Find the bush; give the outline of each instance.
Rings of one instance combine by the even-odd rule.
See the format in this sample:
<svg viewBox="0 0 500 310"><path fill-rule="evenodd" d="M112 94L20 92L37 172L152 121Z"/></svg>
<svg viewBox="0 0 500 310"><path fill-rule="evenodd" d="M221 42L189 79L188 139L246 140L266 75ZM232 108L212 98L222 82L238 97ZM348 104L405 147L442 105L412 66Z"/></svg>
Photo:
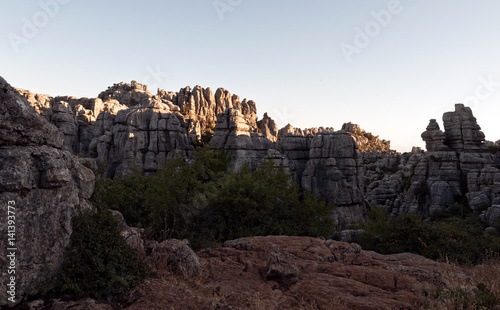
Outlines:
<svg viewBox="0 0 500 310"><path fill-rule="evenodd" d="M317 199L310 193L301 191L297 185L291 181L290 175L284 171L282 167L276 169L270 161L262 164L256 171L252 172L246 165L238 171L231 172L220 181L218 193L209 202L207 209L203 213L205 227L215 240L220 241L242 237L258 235L293 235L330 236L333 232L333 220L329 217L334 207Z"/></svg>
<svg viewBox="0 0 500 310"><path fill-rule="evenodd" d="M487 251L500 252L500 237L484 234L485 224L479 220L479 216L472 214L468 214L457 205L452 205L449 209L461 211L453 216L444 217L445 212L433 217L433 221L425 222L420 214L413 213L400 216L393 220L388 220L388 215L384 216L385 209L375 208L368 212L367 223L363 226L365 233L357 237L357 241L363 248L385 254L391 254L405 252L415 253L433 259L445 258L460 263L479 263Z"/></svg>
<svg viewBox="0 0 500 310"><path fill-rule="evenodd" d="M329 217L334 207L317 199L309 192L301 191L297 185L291 181L291 176L281 168L275 168L272 162L265 162L253 173L247 165L237 171L228 171L230 159L226 151L198 147L189 165L182 156L175 157L167 162L154 176L143 176L138 172L132 175L99 181L93 199L96 205L107 207L120 211L129 225L145 228L149 237L160 241L167 238L189 239L195 248L212 246L217 242L240 237L271 234L288 235L330 236L333 232L333 220Z"/></svg>
<svg viewBox="0 0 500 310"><path fill-rule="evenodd" d="M137 252L128 246L119 233L118 224L108 210L101 209L95 212L82 213L73 218L73 232L71 236L71 241L60 274L56 277L55 282L58 291L63 294L68 294L78 298L89 297L100 300L105 300L114 296L121 297L126 291L140 283L149 273L148 265L140 259Z"/></svg>

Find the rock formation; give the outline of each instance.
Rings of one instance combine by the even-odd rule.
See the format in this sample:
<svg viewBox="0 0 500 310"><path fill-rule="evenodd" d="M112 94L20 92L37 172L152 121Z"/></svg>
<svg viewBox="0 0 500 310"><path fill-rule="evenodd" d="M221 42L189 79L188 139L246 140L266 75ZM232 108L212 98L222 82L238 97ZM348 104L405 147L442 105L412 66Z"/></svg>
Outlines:
<svg viewBox="0 0 500 310"><path fill-rule="evenodd" d="M357 143L360 151L366 152L377 151L383 153L390 152L390 141L380 140L378 136L374 136L374 135L364 130L357 124L353 124L349 122L342 125L342 130L347 132Z"/></svg>
<svg viewBox="0 0 500 310"><path fill-rule="evenodd" d="M2 78L0 79L0 197L2 214L7 215L8 204L15 207L13 216L15 224L9 225L5 219L0 224L0 231L3 236L0 240L1 279L7 279L15 275L16 300L11 305L19 302L28 294L36 294L40 285L44 285L56 274L63 258L64 250L69 243L72 230L71 219L79 211L91 208L88 201L93 191L94 177L92 171L82 166L70 152L63 149L65 135L36 112L21 95ZM9 273L7 268L11 261L6 252L6 248L15 248L15 274ZM5 288L0 291L0 306L6 305L10 296ZM8 244L8 226L15 226L15 235L12 235L13 243ZM46 116L54 111L46 110ZM60 106L61 111L69 107ZM59 121L64 118L54 118Z"/></svg>
<svg viewBox="0 0 500 310"><path fill-rule="evenodd" d="M246 163L254 170L263 160L272 160L276 166L284 166L292 175L294 181L337 206L335 217L339 226L344 228L364 219L366 207L382 205L394 216L411 212L421 212L426 217L458 201L466 201L477 212L485 211L483 218L491 223L496 219L499 193L496 166L500 161L500 155L493 156L484 142L484 136L469 108L457 103L454 112L445 113L443 117L444 132L435 119L431 120L422 136L427 148L427 154L417 149L408 154L398 154L390 150L390 142L361 129L359 125L346 122L338 132L329 127L301 129L288 125L278 130L275 122L267 113L258 121L255 102L240 98L221 87L215 91L199 86L182 88L177 92L169 92L159 89L156 95L151 94L147 86L133 82L114 84L95 99L38 95L23 90L23 94L39 113L58 127L64 135L64 145L74 153L93 158L98 165L104 165L108 176L130 173L133 167L138 167L146 173L154 173L158 167L177 153L182 153L189 159L193 151L193 142L205 134L213 132L210 147L228 150L231 156L231 166L236 169Z"/></svg>
<svg viewBox="0 0 500 310"><path fill-rule="evenodd" d="M258 122L255 102L241 98L220 87L214 94L211 89L199 86L182 88L177 92L169 92L159 89L156 95L151 94L147 86L133 82L115 84L99 94L98 98L53 97L22 91L32 106L64 134L64 145L75 154L92 158L97 165L104 166L107 176L112 177L117 174L129 174L135 166L147 173L154 173L160 165L180 152L189 159L193 151L193 143L206 133L213 132L211 147L228 150L231 156L231 166L236 169L247 163L253 170L264 160L269 160L291 172L293 180L338 206L335 216L341 228L364 219L364 205L358 145L366 149L375 149L385 153L389 147L389 142L380 140L353 124L343 124L344 131L336 133L332 127L301 129L289 125L279 130L273 119L266 113Z"/></svg>
<svg viewBox="0 0 500 310"><path fill-rule="evenodd" d="M367 184L367 201L373 205L382 205L394 216L411 212L420 212L426 217L431 216L433 212L443 210L455 203L465 203L477 213L482 212L482 219L489 222L492 226L499 213L500 193L500 179L499 158L492 154L484 143L484 136L472 113L471 109L460 104L456 104L454 112L448 112L443 115L443 120L445 131L441 131L436 120L432 119L422 135L423 139L426 143L427 153L416 151L409 154L380 156L371 162L365 161ZM378 173L378 177L368 171L371 170Z"/></svg>
<svg viewBox="0 0 500 310"><path fill-rule="evenodd" d="M329 133L319 133L312 139L310 147L309 159L307 163L301 179L301 184L304 189L308 190L332 203L337 207L335 210L336 215L335 217L340 227L346 227L357 222L362 221L365 213L365 209L362 191L363 178L357 143L352 139L350 135L343 131Z"/></svg>

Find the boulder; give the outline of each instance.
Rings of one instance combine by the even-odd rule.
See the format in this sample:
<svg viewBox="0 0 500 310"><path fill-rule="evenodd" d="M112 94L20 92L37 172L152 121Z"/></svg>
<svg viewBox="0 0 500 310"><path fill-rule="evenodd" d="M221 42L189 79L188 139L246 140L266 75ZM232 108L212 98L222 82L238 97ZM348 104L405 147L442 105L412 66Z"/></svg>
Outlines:
<svg viewBox="0 0 500 310"><path fill-rule="evenodd" d="M53 125L37 113L20 93L10 86L4 79L0 77L0 163L0 190L1 212L7 215L8 207L15 219L15 235L10 245L7 238L0 238L1 249L15 248L15 273L8 273L7 268L1 268L2 280L15 275L16 289L16 297L14 302L8 300L7 290L0 290L0 306L17 304L26 296L38 293L39 286L50 284L62 264L65 248L69 245L72 228L71 219L81 210L92 209L88 201L93 191L94 177L92 171L86 168L68 151L63 148L64 135ZM9 228L6 221L1 221L0 231L3 236L7 236ZM0 251L0 259L4 267L10 261L5 251Z"/></svg>

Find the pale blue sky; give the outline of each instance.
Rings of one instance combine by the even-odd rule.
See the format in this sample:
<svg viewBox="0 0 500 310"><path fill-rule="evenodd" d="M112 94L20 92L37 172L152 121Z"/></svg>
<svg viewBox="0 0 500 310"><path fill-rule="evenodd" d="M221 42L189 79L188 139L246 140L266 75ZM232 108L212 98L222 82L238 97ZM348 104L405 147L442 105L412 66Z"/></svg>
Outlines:
<svg viewBox="0 0 500 310"><path fill-rule="evenodd" d="M52 95L69 95L93 97L115 82L135 80L176 92L180 87L200 85L214 89L223 87L243 98L254 99L257 103L259 118L267 111L282 127L289 122L296 127L331 126L339 130L343 123L351 121L391 142L398 151L408 151L413 145L424 146L420 136L431 117L440 120L443 112L453 110L455 103L467 100L473 104L474 113L489 140L500 140L500 35L500 0L401 0L390 13L389 8L395 0L266 0L191 0L145 1L48 0L34 1L0 0L0 74L14 86ZM352 54L349 63L340 46L343 42L358 49L359 54ZM355 45L356 27L369 36L369 44ZM39 25L32 33L27 33L26 20ZM372 12L388 11L379 22ZM218 12L214 4L225 5L228 10Z"/></svg>

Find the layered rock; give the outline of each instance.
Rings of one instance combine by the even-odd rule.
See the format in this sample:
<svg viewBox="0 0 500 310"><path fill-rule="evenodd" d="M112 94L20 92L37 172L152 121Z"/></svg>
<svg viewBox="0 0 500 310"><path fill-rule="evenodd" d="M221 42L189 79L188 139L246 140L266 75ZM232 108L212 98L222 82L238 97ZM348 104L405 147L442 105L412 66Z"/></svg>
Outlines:
<svg viewBox="0 0 500 310"><path fill-rule="evenodd" d="M484 143L485 135L480 131L481 129L472 113L472 110L468 107L466 107L462 104L455 104L455 112L448 112L443 115L443 122L445 130L446 139L445 144L449 146L451 150L458 152L488 152L487 148Z"/></svg>
<svg viewBox="0 0 500 310"><path fill-rule="evenodd" d="M421 136L426 144L426 149L429 151L446 151L450 149L444 144L446 137L444 133L440 128L438 123L437 123L436 119L431 119L429 124L427 127L425 132L423 132Z"/></svg>
<svg viewBox="0 0 500 310"><path fill-rule="evenodd" d="M44 285L54 277L62 262L65 248L69 243L72 230L71 218L79 211L91 208L88 202L93 190L94 178L92 171L80 165L70 152L63 149L64 135L57 128L48 122L35 111L23 97L4 80L0 77L0 163L0 196L2 213L7 215L8 205L13 206L10 210L15 218L15 233L13 243L7 244L8 238L0 238L1 249L15 248L15 274L8 272L7 267L11 261L4 250L0 252L2 280L15 276L16 302L9 302L6 288L0 291L0 305L13 305L29 294L36 294L40 285ZM2 236L8 236L7 221L1 221L0 228Z"/></svg>
<svg viewBox="0 0 500 310"><path fill-rule="evenodd" d="M422 139L426 142L427 152L423 153L417 150L403 156L397 168L390 173L379 178L367 175L369 180L367 188L367 199L371 205L382 205L394 216L411 212L420 212L426 217L431 216L433 212L443 210L455 203L465 203L477 213L482 212L482 219L492 224L496 218L498 201L500 201L500 172L499 159L489 152L484 142L484 136L470 109L460 104L456 104L454 112L444 113L443 120L445 131L441 131L436 120L432 119L422 135ZM392 155L385 155L374 161L378 164L382 162L382 158L389 159ZM367 169L379 170L372 164L366 164Z"/></svg>
<svg viewBox="0 0 500 310"><path fill-rule="evenodd" d="M278 155L279 151L277 145L262 135L253 131L252 127L239 110L233 109L227 109L225 112L218 115L213 137L210 143L211 147L217 149L225 149L230 151L231 159L231 167L238 168L246 163L253 169L257 168L260 163L265 159L267 154ZM270 150L275 150L270 153L267 152Z"/></svg>
<svg viewBox="0 0 500 310"><path fill-rule="evenodd" d="M337 207L334 211L338 226L344 227L364 220L365 209L362 186L364 182L361 167L361 161L359 157L357 144L347 132L343 131L317 134L312 140L309 158L302 176L301 183L302 187L325 199Z"/></svg>
<svg viewBox="0 0 500 310"><path fill-rule="evenodd" d="M179 152L189 155L193 148L187 136L187 131L183 116L177 110L157 99L144 105L139 105L133 108L119 111L116 115L104 114L101 120L94 129L94 138L89 147L92 156L97 158L97 164L106 163L108 176L131 173L134 166L147 172L155 172L159 166Z"/></svg>
<svg viewBox="0 0 500 310"><path fill-rule="evenodd" d="M331 127L315 127L302 129L293 127L291 124L287 124L287 125L279 130L278 135L279 136L287 135L287 134L304 136L311 135L316 135L317 133L324 132L333 132L335 128Z"/></svg>
<svg viewBox="0 0 500 310"><path fill-rule="evenodd" d="M269 140L273 142L276 142L278 137L278 128L275 122L272 118L269 117L267 113L264 113L263 118L257 122L257 126L260 132L261 133Z"/></svg>
<svg viewBox="0 0 500 310"><path fill-rule="evenodd" d="M360 151L367 152L378 151L384 153L390 151L390 141L380 140L378 136L374 136L374 135L362 129L359 125L350 123L344 123L341 130L346 131L350 135L351 135L358 145Z"/></svg>
<svg viewBox="0 0 500 310"><path fill-rule="evenodd" d="M240 111L248 123L252 132L256 132L257 124L257 111L255 103L251 100L244 99L241 102L239 95L232 95L229 91L222 88L218 88L215 93L209 88L203 88L200 86L195 86L192 91L190 87L180 89L178 93L168 92L158 89L158 96L163 100L167 100L179 106L181 112L184 116L187 123L189 135L193 140L200 137L206 130L210 130L214 128L218 114L223 113L228 109L232 108Z"/></svg>

